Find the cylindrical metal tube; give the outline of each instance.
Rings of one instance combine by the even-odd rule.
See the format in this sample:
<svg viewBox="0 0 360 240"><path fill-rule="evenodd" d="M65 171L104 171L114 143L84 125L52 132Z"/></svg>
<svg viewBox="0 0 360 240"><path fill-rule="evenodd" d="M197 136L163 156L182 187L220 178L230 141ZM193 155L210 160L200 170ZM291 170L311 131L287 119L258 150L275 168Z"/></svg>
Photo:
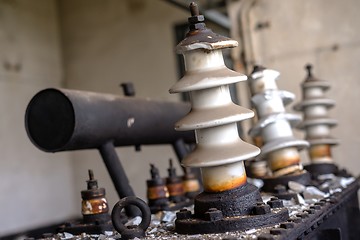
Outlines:
<svg viewBox="0 0 360 240"><path fill-rule="evenodd" d="M184 103L180 103L160 101L130 97L122 97L114 95L72 90L60 89L45 89L36 94L32 99L29 104L26 111L25 120L26 130L29 138L37 147L46 152L54 152L67 150L88 149L97 148L110 140L114 142L114 146L125 146L151 144L165 144L172 143L181 138L188 142L194 142L194 132L178 132L174 130L174 123L189 112L191 105Z"/></svg>

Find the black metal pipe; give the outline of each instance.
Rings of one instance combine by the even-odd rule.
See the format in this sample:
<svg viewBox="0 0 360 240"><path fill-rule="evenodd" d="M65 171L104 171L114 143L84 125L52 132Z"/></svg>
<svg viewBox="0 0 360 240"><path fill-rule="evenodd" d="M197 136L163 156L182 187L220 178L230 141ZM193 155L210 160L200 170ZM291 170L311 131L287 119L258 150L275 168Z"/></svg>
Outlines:
<svg viewBox="0 0 360 240"><path fill-rule="evenodd" d="M45 89L36 94L32 99L29 104L26 111L25 120L26 129L28 136L35 146L46 152L55 152L69 150L88 149L97 148L112 139L114 146L124 146L154 144L170 144L181 138L188 142L195 142L193 131L183 132L178 132L174 130L174 126L175 122L187 114L191 106L185 103L180 103L160 101L130 97L122 97L114 95L72 90L60 89Z"/></svg>
<svg viewBox="0 0 360 240"><path fill-rule="evenodd" d="M29 103L25 116L25 125L28 136L34 145L45 152L56 152L60 151L98 148L120 198L135 195L129 183L127 176L115 151L115 146L125 146L151 144L174 144L180 139L190 142L195 142L194 132L175 132L174 127L176 121L186 115L190 108L189 104L160 101L130 97L120 97L115 95L63 89L45 89L36 94ZM138 209L131 207L127 211L128 215L135 216L139 214Z"/></svg>
<svg viewBox="0 0 360 240"><path fill-rule="evenodd" d="M118 193L120 198L123 198L129 196L136 196L130 185L126 174L119 159L114 146L113 142L110 141L105 143L99 147L99 151L101 155L106 167ZM133 206L128 206L126 209L127 214L129 217L133 217L141 215L139 209Z"/></svg>

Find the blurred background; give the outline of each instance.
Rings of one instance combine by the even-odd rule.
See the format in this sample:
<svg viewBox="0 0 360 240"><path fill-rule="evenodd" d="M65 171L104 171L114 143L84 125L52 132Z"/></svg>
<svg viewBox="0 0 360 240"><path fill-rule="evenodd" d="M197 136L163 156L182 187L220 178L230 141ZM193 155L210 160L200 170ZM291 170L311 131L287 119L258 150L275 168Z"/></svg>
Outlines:
<svg viewBox="0 0 360 240"><path fill-rule="evenodd" d="M118 84L131 81L135 86L137 97L148 97L162 100L181 101L181 94L169 95L168 90L180 77L179 63L174 48L181 37L181 26L185 25L189 14L185 7L191 1L136 0L0 0L0 207L0 237L60 222L81 215L81 202L80 191L86 188L87 169L93 169L101 187L105 187L111 208L119 199L97 150L87 150L52 154L42 152L31 143L26 134L24 126L24 115L27 104L38 91L50 87L59 87L124 95ZM300 85L306 75L304 64L313 63L315 76L330 82L333 86L326 94L338 103L331 111L331 116L339 121L339 125L332 130L332 135L340 139L341 144L333 150L336 163L356 176L360 174L360 134L359 121L360 87L358 63L360 59L360 13L360 0L286 0L237 0L203 0L198 2L213 31L229 36L239 41L239 47L228 52L232 67L241 72L248 74L255 63L280 71L279 88L293 92L297 97L295 103L301 99ZM135 192L141 198L146 199L146 181L149 177L149 163L155 163L160 169L161 176L165 176L169 158L176 158L171 146L144 146L139 153L131 146L116 149ZM235 86L241 105L250 107L246 82ZM303 153L303 160L307 162L307 156ZM297 132L299 137L303 137L302 133Z"/></svg>

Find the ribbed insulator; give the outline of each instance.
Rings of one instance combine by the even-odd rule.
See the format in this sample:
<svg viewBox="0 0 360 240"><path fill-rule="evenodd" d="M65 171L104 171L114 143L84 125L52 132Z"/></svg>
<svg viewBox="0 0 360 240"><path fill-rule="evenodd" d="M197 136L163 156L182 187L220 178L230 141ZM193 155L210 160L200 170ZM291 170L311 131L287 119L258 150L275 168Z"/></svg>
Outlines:
<svg viewBox="0 0 360 240"><path fill-rule="evenodd" d="M201 168L204 187L205 192L220 192L236 188L246 183L246 176L243 161L257 156L260 150L256 147L241 140L238 134L237 122L253 117L254 113L250 110L237 105L232 102L228 85L247 80L246 76L228 69L225 65L221 49L238 46L236 41L216 34L204 26L202 15L197 15L195 10L193 16L189 18L190 30L186 37L176 48L177 52L183 54L186 72L184 77L170 89L170 93L189 92L192 108L188 115L176 123L175 129L179 131L195 130L197 146L194 151L189 154L183 159L182 164L187 167L197 167Z"/></svg>
<svg viewBox="0 0 360 240"><path fill-rule="evenodd" d="M310 144L309 154L310 158L313 163L332 163L333 161L331 155L331 146L338 144L338 140L331 137L330 134L330 128L337 125L337 121L333 119L329 118L328 111L331 108L335 105L335 101L325 97L325 93L330 87L329 82L315 78L312 74L312 66L307 64L306 68L308 72L308 76L302 84L303 100L294 106L294 110L303 112L304 118L303 122L298 127L306 132L306 139Z"/></svg>
<svg viewBox="0 0 360 240"><path fill-rule="evenodd" d="M267 160L270 169L273 176L280 176L297 172L302 170L302 165L300 160L299 151L308 146L308 142L296 139L293 135L292 128L301 121L301 117L290 113L286 113L285 106L294 100L294 95L292 93L278 89L276 80L280 74L276 71L256 66L249 80L250 89L253 96L251 100L257 112L259 121L250 129L249 133L252 137L261 136L264 143L261 149L261 153L258 158Z"/></svg>

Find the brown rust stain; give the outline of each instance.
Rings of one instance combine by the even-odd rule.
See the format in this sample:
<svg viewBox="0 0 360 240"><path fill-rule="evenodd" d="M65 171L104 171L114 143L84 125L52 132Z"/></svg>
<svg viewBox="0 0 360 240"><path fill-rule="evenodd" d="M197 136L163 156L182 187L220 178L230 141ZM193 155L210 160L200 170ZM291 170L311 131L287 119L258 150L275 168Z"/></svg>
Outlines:
<svg viewBox="0 0 360 240"><path fill-rule="evenodd" d="M177 183L173 183L169 184L166 185L168 189L170 197L171 196L177 196L182 195L184 194L184 190L183 183L181 182Z"/></svg>
<svg viewBox="0 0 360 240"><path fill-rule="evenodd" d="M147 196L149 200L153 200L161 198L168 198L169 196L169 192L166 186L156 186L154 187L149 187L147 192Z"/></svg>
<svg viewBox="0 0 360 240"><path fill-rule="evenodd" d="M269 154L269 166L272 171L275 171L289 166L298 164L300 163L300 159L299 155L297 156L290 156L292 157L286 156L276 156L272 154Z"/></svg>
<svg viewBox="0 0 360 240"><path fill-rule="evenodd" d="M309 148L309 154L311 159L326 157L330 157L332 156L331 151L331 147L328 145L314 145Z"/></svg>
<svg viewBox="0 0 360 240"><path fill-rule="evenodd" d="M228 181L220 182L216 182L208 181L205 183L204 181L204 190L207 192L221 192L233 189L241 186L245 184L247 179L246 174L242 175L244 176L237 177L232 179Z"/></svg>
<svg viewBox="0 0 360 240"><path fill-rule="evenodd" d="M184 180L183 183L183 187L185 192L195 192L200 191L200 185L197 179L190 179L188 180Z"/></svg>
<svg viewBox="0 0 360 240"><path fill-rule="evenodd" d="M95 199L83 200L82 203L82 213L83 215L87 215L103 213L107 213L109 210L108 204L105 198L93 198Z"/></svg>

